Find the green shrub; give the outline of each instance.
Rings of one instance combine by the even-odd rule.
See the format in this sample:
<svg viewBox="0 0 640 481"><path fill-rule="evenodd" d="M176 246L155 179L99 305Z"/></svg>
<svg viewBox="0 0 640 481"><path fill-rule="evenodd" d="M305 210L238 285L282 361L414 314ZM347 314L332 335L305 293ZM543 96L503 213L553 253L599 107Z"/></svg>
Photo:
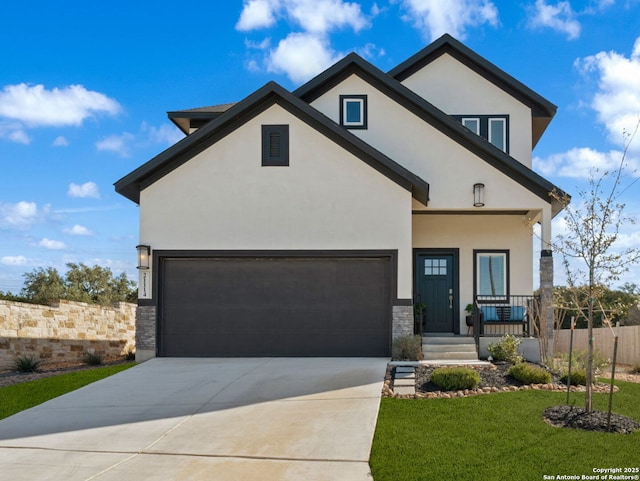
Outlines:
<svg viewBox="0 0 640 481"><path fill-rule="evenodd" d="M577 386L578 385L586 385L586 371L582 370L578 370L571 373L571 385ZM568 378L568 372L567 374L562 375L560 379L562 383L567 384Z"/></svg>
<svg viewBox="0 0 640 481"><path fill-rule="evenodd" d="M125 358L127 361L131 361L135 360L135 350L131 349L126 353Z"/></svg>
<svg viewBox="0 0 640 481"><path fill-rule="evenodd" d="M474 389L480 383L480 377L478 372L470 368L456 367L444 367L434 370L431 376L431 381L439 387L446 391L470 389Z"/></svg>
<svg viewBox="0 0 640 481"><path fill-rule="evenodd" d="M523 359L518 353L518 349L521 343L520 339L510 334L507 334L502 337L500 341L495 344L491 343L488 346L488 350L492 356L493 360L500 361L506 361L512 364L522 363Z"/></svg>
<svg viewBox="0 0 640 481"><path fill-rule="evenodd" d="M547 384L551 382L551 374L542 367L522 362L512 366L509 370L508 374L524 384Z"/></svg>
<svg viewBox="0 0 640 481"><path fill-rule="evenodd" d="M574 351L572 357L572 370L582 370L586 371L587 365L587 350L582 350L580 351ZM594 350L593 359L594 374L599 374L610 365L611 361L603 355L598 350ZM563 366L560 373L565 374L568 368L568 361L569 357L568 353L559 353L558 356L559 360L556 364Z"/></svg>
<svg viewBox="0 0 640 481"><path fill-rule="evenodd" d="M408 335L396 338L393 342L392 347L392 360L413 361L421 360L423 355L422 350L422 340L421 336L415 335Z"/></svg>
<svg viewBox="0 0 640 481"><path fill-rule="evenodd" d="M13 370L24 373L29 372L35 372L41 366L42 362L37 356L33 355L16 355L13 360Z"/></svg>
<svg viewBox="0 0 640 481"><path fill-rule="evenodd" d="M87 352L84 357L83 362L88 365L93 366L101 365L102 363L102 357L100 354Z"/></svg>

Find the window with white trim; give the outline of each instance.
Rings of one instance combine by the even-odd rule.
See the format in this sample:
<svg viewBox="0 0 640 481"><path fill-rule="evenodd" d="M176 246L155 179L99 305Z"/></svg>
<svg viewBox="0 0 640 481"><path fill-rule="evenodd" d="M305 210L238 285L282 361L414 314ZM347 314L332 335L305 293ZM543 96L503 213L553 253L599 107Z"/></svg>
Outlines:
<svg viewBox="0 0 640 481"><path fill-rule="evenodd" d="M509 115L453 115L452 117L459 121L467 128L476 134L484 138L497 147L505 152L509 152L508 138L509 128Z"/></svg>
<svg viewBox="0 0 640 481"><path fill-rule="evenodd" d="M509 251L474 251L475 259L475 291L477 295L499 298L504 298L509 295Z"/></svg>
<svg viewBox="0 0 640 481"><path fill-rule="evenodd" d="M488 138L489 142L502 150L506 152L506 123L507 123L505 118L488 118Z"/></svg>
<svg viewBox="0 0 640 481"><path fill-rule="evenodd" d="M367 95L340 95L340 124L345 127L351 129L367 129Z"/></svg>
<svg viewBox="0 0 640 481"><path fill-rule="evenodd" d="M478 118L462 118L461 121L463 125L473 132L478 135L480 135L480 119Z"/></svg>

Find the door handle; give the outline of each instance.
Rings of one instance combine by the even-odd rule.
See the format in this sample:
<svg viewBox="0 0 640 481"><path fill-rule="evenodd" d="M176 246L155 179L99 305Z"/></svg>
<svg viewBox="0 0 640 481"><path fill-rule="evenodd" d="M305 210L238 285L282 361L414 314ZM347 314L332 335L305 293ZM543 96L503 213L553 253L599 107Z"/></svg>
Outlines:
<svg viewBox="0 0 640 481"><path fill-rule="evenodd" d="M453 307L453 290L451 289L449 289L449 309L452 309Z"/></svg>

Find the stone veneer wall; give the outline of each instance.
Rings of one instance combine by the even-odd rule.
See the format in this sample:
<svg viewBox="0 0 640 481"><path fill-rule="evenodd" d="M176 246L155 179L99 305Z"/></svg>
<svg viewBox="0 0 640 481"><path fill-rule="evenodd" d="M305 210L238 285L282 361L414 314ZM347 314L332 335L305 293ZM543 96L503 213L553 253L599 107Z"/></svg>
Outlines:
<svg viewBox="0 0 640 481"><path fill-rule="evenodd" d="M395 305L392 309L393 314L392 327L392 340L402 336L413 335L414 331L414 311L413 306Z"/></svg>
<svg viewBox="0 0 640 481"><path fill-rule="evenodd" d="M143 306L137 306L136 323L136 362L143 362L156 356L156 307L151 305Z"/></svg>
<svg viewBox="0 0 640 481"><path fill-rule="evenodd" d="M127 303L116 303L111 306L105 306L61 300L57 304L46 306L0 300L0 369L10 367L15 355L35 354L45 362L60 362L81 360L87 352L100 354L104 357L120 356L135 348L135 327L136 305Z"/></svg>

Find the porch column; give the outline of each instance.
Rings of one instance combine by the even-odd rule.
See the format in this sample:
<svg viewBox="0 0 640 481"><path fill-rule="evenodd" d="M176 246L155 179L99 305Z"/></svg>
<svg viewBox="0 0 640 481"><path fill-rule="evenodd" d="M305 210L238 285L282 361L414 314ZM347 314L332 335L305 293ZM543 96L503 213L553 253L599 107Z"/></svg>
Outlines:
<svg viewBox="0 0 640 481"><path fill-rule="evenodd" d="M547 341L546 352L547 358L551 359L553 355L554 331L553 283L553 261L551 243L551 214L550 209L544 209L541 221L541 252L539 273L540 279L541 321L546 321L545 332Z"/></svg>

